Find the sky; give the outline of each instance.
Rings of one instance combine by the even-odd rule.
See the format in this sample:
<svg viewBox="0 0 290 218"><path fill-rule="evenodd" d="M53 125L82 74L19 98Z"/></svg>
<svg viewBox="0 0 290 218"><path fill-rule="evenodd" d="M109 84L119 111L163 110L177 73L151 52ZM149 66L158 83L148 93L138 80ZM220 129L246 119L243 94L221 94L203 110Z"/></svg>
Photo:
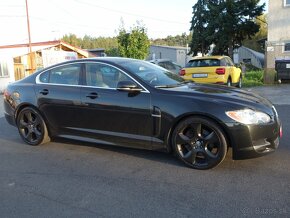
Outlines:
<svg viewBox="0 0 290 218"><path fill-rule="evenodd" d="M126 29L128 30L139 22L143 24L147 29L148 36L153 39L162 38L169 36L181 35L183 33L189 33L190 23L192 16L192 7L196 2L196 0L136 0L40 0L27 0L28 6L31 36L31 42L51 41L62 38L63 35L72 33L80 37L87 35L94 37L113 37L118 35L118 30L123 20ZM28 37L25 0L0 0L0 45L8 45L28 42ZM265 3L266 0L260 1Z"/></svg>

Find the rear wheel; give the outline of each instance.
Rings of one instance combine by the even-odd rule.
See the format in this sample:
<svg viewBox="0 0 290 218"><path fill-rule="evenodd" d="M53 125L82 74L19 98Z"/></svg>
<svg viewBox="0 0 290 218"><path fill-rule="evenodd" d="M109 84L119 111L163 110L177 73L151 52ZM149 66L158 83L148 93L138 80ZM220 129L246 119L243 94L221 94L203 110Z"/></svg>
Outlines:
<svg viewBox="0 0 290 218"><path fill-rule="evenodd" d="M19 114L17 118L17 126L19 133L21 137L27 144L32 145L37 145L45 143L50 141L48 134L47 126L46 126L45 122L42 117L37 110L31 107L25 107L27 108L22 109Z"/></svg>
<svg viewBox="0 0 290 218"><path fill-rule="evenodd" d="M228 88L229 87L233 85L232 84L231 78L228 78L227 83Z"/></svg>
<svg viewBox="0 0 290 218"><path fill-rule="evenodd" d="M242 88L242 76L240 76L237 86L238 88Z"/></svg>
<svg viewBox="0 0 290 218"><path fill-rule="evenodd" d="M212 168L216 166L221 163L224 159L226 155L227 151L227 143L226 138L224 133L219 126L212 121L205 118L197 117L190 117L180 122L176 127L172 135L172 144L175 151L178 157L187 165L195 169L199 169L203 170Z"/></svg>

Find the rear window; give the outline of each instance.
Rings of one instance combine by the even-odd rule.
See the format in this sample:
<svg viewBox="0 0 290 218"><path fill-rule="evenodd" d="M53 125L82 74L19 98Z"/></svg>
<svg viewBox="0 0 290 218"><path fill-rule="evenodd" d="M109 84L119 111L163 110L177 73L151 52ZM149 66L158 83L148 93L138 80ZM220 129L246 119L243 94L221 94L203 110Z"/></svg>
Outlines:
<svg viewBox="0 0 290 218"><path fill-rule="evenodd" d="M203 67L216 66L220 66L220 60L216 59L198 59L196 60L192 60L187 63L185 67Z"/></svg>

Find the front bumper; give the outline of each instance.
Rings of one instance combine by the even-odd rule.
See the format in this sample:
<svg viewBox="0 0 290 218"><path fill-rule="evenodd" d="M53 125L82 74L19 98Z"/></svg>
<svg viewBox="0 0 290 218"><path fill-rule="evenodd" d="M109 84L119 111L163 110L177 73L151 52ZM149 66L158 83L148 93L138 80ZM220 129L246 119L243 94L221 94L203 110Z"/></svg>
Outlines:
<svg viewBox="0 0 290 218"><path fill-rule="evenodd" d="M5 117L7 122L11 125L16 126L16 123L14 117L6 113L5 112Z"/></svg>
<svg viewBox="0 0 290 218"><path fill-rule="evenodd" d="M282 134L282 126L280 120L276 120L269 124L257 125L246 125L235 123L228 123L227 125L230 129L229 133L230 137L230 141L233 151L233 159L237 160L253 158L263 156L270 153L274 152L278 148L280 137Z"/></svg>

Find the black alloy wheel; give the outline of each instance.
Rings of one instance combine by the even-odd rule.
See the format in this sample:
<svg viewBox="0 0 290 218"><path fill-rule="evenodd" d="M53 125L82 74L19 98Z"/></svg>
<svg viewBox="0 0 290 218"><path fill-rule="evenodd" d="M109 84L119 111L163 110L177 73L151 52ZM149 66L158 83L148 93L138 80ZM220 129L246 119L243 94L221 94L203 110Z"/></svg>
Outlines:
<svg viewBox="0 0 290 218"><path fill-rule="evenodd" d="M227 141L224 133L219 126L212 121L205 118L199 117L190 117L180 122L175 129L172 136L172 141L174 149L178 157L187 165L195 169L201 169L201 170L213 168L219 164L223 161L226 155L227 151Z"/></svg>
<svg viewBox="0 0 290 218"><path fill-rule="evenodd" d="M21 137L27 144L32 145L38 145L50 141L46 125L42 117L39 113L38 111L31 107L27 107L27 108L22 109L17 117L17 127Z"/></svg>

